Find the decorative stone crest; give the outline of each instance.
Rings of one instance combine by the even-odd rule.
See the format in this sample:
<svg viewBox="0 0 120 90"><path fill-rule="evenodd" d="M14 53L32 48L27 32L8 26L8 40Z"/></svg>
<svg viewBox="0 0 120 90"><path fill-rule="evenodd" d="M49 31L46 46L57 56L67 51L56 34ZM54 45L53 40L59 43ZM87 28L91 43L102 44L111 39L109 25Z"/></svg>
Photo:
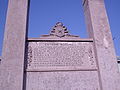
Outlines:
<svg viewBox="0 0 120 90"><path fill-rule="evenodd" d="M55 36L60 38L65 37L78 37L80 36L70 35L68 29L62 24L64 23L58 22L56 24L50 32L50 35L42 35L42 37L46 37Z"/></svg>
<svg viewBox="0 0 120 90"><path fill-rule="evenodd" d="M56 24L50 34L51 35L53 35L59 37L63 37L67 35L69 35L68 32L67 28L64 26L63 25L61 22L60 22L56 23Z"/></svg>

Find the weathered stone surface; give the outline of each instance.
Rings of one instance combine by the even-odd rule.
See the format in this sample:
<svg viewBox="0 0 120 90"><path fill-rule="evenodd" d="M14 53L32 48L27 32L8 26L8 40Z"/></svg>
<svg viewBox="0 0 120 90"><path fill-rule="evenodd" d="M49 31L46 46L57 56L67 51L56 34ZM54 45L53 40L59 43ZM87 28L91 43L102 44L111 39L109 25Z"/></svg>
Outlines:
<svg viewBox="0 0 120 90"><path fill-rule="evenodd" d="M0 67L0 90L23 90L23 82L24 58L25 47L26 33L27 14L28 6L28 0L9 0L9 3L6 22L5 28L4 41L3 46L2 59Z"/></svg>
<svg viewBox="0 0 120 90"><path fill-rule="evenodd" d="M99 85L99 83L97 71L73 71L75 72L71 71L66 71L68 72L28 72L27 75L26 90L100 90Z"/></svg>
<svg viewBox="0 0 120 90"><path fill-rule="evenodd" d="M116 57L113 44L112 38L109 25L107 16L104 4L104 0L83 0L84 11L86 19L87 27L89 34L90 37L94 39L95 54L96 56L99 69L99 76L101 83L101 90L119 90L120 88L120 76L117 63Z"/></svg>
<svg viewBox="0 0 120 90"><path fill-rule="evenodd" d="M118 63L119 71L120 73L120 63Z"/></svg>
<svg viewBox="0 0 120 90"><path fill-rule="evenodd" d="M93 48L93 42L29 42L28 45L28 53L27 57L28 65L27 70L35 70L39 71L54 70L77 70L81 69L85 70L93 69L97 69L96 63L95 56Z"/></svg>

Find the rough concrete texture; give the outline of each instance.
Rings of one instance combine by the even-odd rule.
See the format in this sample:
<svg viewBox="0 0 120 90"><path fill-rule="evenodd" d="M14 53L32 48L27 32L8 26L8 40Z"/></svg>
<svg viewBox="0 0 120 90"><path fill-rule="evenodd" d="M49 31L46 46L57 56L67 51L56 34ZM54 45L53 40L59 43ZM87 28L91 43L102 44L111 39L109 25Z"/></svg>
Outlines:
<svg viewBox="0 0 120 90"><path fill-rule="evenodd" d="M26 36L26 32L27 14L28 4L28 0L9 0L9 4L8 9L6 22L5 29L4 40L2 56L3 57L1 62L0 69L0 90L22 90L23 86L23 79L24 61L25 44Z"/></svg>
<svg viewBox="0 0 120 90"><path fill-rule="evenodd" d="M101 90L119 90L120 88L119 83L120 85L120 79L118 67L115 53L113 44L112 37L110 30L110 29L106 12L104 4L104 0L83 0L83 3L84 11L86 19L87 27L89 34L90 37L94 39L94 43L95 51L96 56L99 70L99 77L101 85Z"/></svg>
<svg viewBox="0 0 120 90"><path fill-rule="evenodd" d="M100 90L99 86L98 77L97 71L68 71L64 72L28 72L27 75L27 80L26 89L29 90Z"/></svg>

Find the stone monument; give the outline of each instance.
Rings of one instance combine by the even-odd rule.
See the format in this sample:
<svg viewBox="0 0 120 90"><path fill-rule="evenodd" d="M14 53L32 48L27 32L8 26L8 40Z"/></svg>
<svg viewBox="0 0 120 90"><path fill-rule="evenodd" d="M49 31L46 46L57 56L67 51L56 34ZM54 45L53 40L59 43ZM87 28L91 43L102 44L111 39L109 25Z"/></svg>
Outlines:
<svg viewBox="0 0 120 90"><path fill-rule="evenodd" d="M85 39L80 38L79 36L71 35L66 27L60 22L56 23L56 25L51 30L49 35L43 35L39 38L27 38L27 19L29 8L29 0L9 0L9 4L8 9L6 26L5 31L3 48L1 64L0 65L0 90L119 90L120 88L119 83L120 85L120 79L118 67L112 39L107 16L104 4L104 0L83 0L83 5L86 21L89 38Z"/></svg>

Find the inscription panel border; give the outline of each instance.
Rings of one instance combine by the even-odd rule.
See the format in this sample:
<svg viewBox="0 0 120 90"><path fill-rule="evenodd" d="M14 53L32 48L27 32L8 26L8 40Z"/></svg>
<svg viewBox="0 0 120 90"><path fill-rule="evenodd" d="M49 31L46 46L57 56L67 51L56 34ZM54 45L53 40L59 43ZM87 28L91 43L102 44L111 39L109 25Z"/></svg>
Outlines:
<svg viewBox="0 0 120 90"><path fill-rule="evenodd" d="M76 70L81 71L97 71L98 67L97 69L97 66L93 68L87 68L87 69L83 67L84 68L80 67L75 66L77 67L72 66L74 67L69 66L71 67L67 66L68 67L63 66L65 67L61 67L57 66L59 67L47 67L35 68L31 69L27 69L25 70L29 72L33 72L46 71L68 71L66 70L73 71L75 70L78 71ZM52 39L48 38L48 39L41 38L38 38L34 39L28 39L27 43L28 41L28 43L31 42L93 42L93 39ZM96 63L96 58L95 61Z"/></svg>

